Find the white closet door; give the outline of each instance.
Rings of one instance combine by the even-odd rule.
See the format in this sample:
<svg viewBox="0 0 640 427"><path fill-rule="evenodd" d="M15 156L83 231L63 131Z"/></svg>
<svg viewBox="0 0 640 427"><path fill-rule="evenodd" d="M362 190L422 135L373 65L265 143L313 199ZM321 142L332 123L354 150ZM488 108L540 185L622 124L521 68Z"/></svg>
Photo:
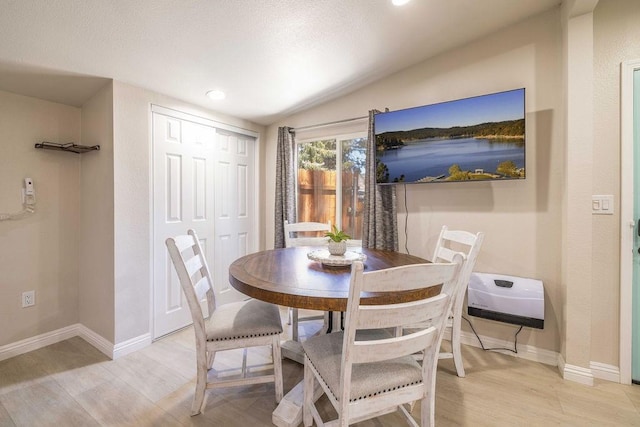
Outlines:
<svg viewBox="0 0 640 427"><path fill-rule="evenodd" d="M191 323L191 315L174 268L165 245L165 240L169 237L186 233L190 227L197 232L209 263L213 262L214 211L213 182L214 150L216 129L212 127L155 113L153 119L154 176L154 284L154 337L156 338L181 328Z"/></svg>
<svg viewBox="0 0 640 427"><path fill-rule="evenodd" d="M216 147L215 162L215 238L214 248L216 264L214 278L217 293L218 303L222 304L248 298L231 287L228 278L228 266L237 258L256 251L256 216L255 169L255 138L226 131L218 130Z"/></svg>
<svg viewBox="0 0 640 427"><path fill-rule="evenodd" d="M226 130L214 122L188 114L153 106L153 187L154 191L153 212L153 311L153 337L157 338L181 328L191 323L191 316L165 244L168 237L186 233L189 228L196 230L212 273L217 305L248 298L230 287L228 276L228 265L239 257L257 250L257 240L255 162L256 143L255 138ZM207 312L204 302L201 307Z"/></svg>

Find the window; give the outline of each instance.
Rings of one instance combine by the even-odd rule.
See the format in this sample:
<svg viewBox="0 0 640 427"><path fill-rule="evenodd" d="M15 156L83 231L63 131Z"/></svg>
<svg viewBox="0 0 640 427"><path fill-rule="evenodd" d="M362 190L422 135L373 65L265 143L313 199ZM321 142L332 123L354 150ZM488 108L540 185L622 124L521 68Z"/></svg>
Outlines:
<svg viewBox="0 0 640 427"><path fill-rule="evenodd" d="M362 134L352 134L305 141L297 143L297 221L302 222L312 221L325 223L330 221L355 239L361 239L363 231L363 208L366 149L366 136Z"/></svg>

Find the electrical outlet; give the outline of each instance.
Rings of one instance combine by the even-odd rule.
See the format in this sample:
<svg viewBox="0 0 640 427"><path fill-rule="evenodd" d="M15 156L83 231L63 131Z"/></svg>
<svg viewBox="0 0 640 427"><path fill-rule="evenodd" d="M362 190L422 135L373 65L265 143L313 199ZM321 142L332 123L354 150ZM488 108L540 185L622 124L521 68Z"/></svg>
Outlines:
<svg viewBox="0 0 640 427"><path fill-rule="evenodd" d="M22 295L22 306L23 308L35 305L35 291L31 290L32 291L23 292Z"/></svg>

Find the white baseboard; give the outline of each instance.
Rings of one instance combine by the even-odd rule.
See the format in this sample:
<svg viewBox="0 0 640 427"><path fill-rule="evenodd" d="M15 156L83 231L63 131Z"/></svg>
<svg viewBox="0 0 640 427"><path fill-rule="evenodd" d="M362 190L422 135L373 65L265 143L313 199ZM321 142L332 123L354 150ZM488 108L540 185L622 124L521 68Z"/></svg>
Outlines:
<svg viewBox="0 0 640 427"><path fill-rule="evenodd" d="M619 367L598 362L590 362L590 368L594 377L598 379L619 383L621 382L620 371Z"/></svg>
<svg viewBox="0 0 640 427"><path fill-rule="evenodd" d="M0 361L7 359L57 343L76 336L80 337L111 359L116 359L132 352L150 345L152 341L150 333L145 334L115 345L103 337L92 330L81 324L74 324L69 326L5 345L0 347Z"/></svg>
<svg viewBox="0 0 640 427"><path fill-rule="evenodd" d="M152 341L150 333L147 333L120 343L116 344L113 348L113 360L148 346L151 345Z"/></svg>
<svg viewBox="0 0 640 427"><path fill-rule="evenodd" d="M591 369L573 365L566 364L565 360L561 354L558 354L558 365L559 371L563 379L579 383L585 385L589 386L593 386L594 382L594 376Z"/></svg>
<svg viewBox="0 0 640 427"><path fill-rule="evenodd" d="M590 362L589 368L566 364L561 354L553 351L541 349L536 347L522 344L518 344L518 354L508 351L498 351L504 354L546 364L553 366L557 366L560 374L564 379L593 387L594 378L620 383L620 373L618 367L597 362ZM500 340L485 336L480 336L485 348L504 347L509 348L513 348L513 342ZM461 331L461 343L479 348L482 348L475 335L471 332ZM448 330L446 337L450 336Z"/></svg>
<svg viewBox="0 0 640 427"><path fill-rule="evenodd" d="M0 347L0 361L8 359L15 356L39 349L44 347L79 335L79 324L75 324L60 329L42 334L22 340L12 343Z"/></svg>
<svg viewBox="0 0 640 427"><path fill-rule="evenodd" d="M590 369L572 365L565 364L564 369L562 373L564 379L582 384L588 386L594 386L594 378L593 374Z"/></svg>
<svg viewBox="0 0 640 427"><path fill-rule="evenodd" d="M109 341L100 335L85 326L80 324L79 327L79 331L78 335L94 347L111 359L114 359L114 345Z"/></svg>
<svg viewBox="0 0 640 427"><path fill-rule="evenodd" d="M75 324L60 329L42 334L9 344L0 347L0 361L32 351L77 336L82 338L111 359L116 359L152 344L151 334L147 333L115 345L82 324ZM620 384L620 371L618 367L598 362L590 362L590 367L586 368L566 364L561 354L527 345L519 344L517 354L504 350L497 350L504 354L558 367L560 374L564 379L592 386L595 378ZM485 336L479 336L486 348L493 348L497 347L512 348L514 343ZM461 343L475 347L482 348L477 338L472 332L461 331ZM445 337L450 337L450 332L448 327Z"/></svg>
<svg viewBox="0 0 640 427"><path fill-rule="evenodd" d="M519 343L517 347L518 354L505 350L495 350L503 354L554 366L557 366L558 358L558 353L553 351L547 350L524 344ZM479 335L485 348L514 348L514 341L509 341L501 340L490 337ZM461 331L461 343L478 348L482 347L479 342L477 337L471 332ZM450 337L448 328L444 337Z"/></svg>

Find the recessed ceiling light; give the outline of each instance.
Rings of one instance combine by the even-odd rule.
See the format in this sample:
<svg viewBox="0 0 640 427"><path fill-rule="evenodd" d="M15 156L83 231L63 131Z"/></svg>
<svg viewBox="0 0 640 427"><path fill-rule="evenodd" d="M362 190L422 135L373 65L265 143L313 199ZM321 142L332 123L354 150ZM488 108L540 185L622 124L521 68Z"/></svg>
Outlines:
<svg viewBox="0 0 640 427"><path fill-rule="evenodd" d="M406 4L411 0L392 0L392 4L396 6L401 6Z"/></svg>
<svg viewBox="0 0 640 427"><path fill-rule="evenodd" d="M215 100L220 100L224 99L226 95L225 94L223 91L219 90L210 90L212 91L208 91L206 94L210 99Z"/></svg>

